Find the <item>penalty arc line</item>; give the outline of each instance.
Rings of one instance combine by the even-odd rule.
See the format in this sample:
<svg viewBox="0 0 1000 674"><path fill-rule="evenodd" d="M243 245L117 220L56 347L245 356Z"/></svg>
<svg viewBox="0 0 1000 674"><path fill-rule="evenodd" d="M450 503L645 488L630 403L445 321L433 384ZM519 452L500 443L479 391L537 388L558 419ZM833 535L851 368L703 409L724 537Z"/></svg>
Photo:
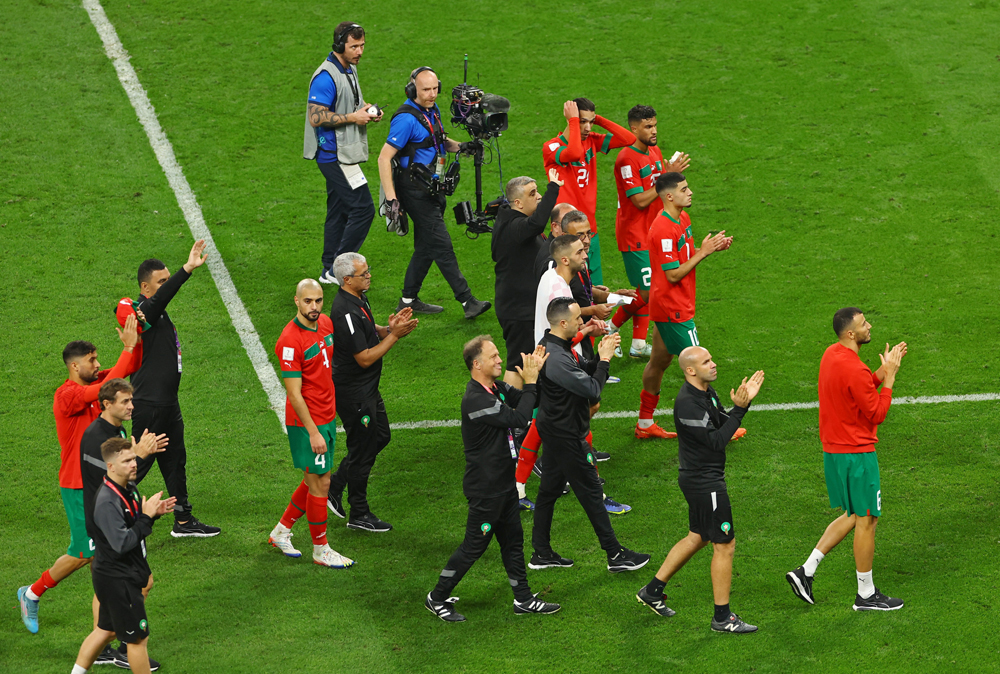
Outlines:
<svg viewBox="0 0 1000 674"><path fill-rule="evenodd" d="M195 240L204 239L206 243L207 265L235 329L268 398L269 402L284 430L285 391L269 361L259 336L239 295L208 227L205 223L202 211L168 140L159 123L154 109L129 60L129 56L98 0L82 0L82 6L86 10L104 45L106 54L113 63L119 79L148 137L151 146L176 198Z"/></svg>

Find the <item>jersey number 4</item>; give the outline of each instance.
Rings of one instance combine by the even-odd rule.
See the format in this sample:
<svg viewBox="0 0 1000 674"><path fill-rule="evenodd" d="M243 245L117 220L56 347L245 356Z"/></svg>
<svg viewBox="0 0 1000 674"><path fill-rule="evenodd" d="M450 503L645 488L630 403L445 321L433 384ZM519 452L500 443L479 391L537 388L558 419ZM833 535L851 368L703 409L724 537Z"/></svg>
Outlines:
<svg viewBox="0 0 1000 674"><path fill-rule="evenodd" d="M322 454L316 454L314 462L316 466L322 469L326 469L326 454L324 453Z"/></svg>

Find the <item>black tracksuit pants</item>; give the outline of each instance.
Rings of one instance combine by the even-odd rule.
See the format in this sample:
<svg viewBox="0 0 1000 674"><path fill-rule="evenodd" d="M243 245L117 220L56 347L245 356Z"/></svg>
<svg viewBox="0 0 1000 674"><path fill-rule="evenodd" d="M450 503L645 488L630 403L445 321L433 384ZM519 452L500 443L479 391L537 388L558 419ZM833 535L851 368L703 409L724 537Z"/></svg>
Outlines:
<svg viewBox="0 0 1000 674"><path fill-rule="evenodd" d="M358 519L370 512L367 496L367 487L370 473L378 455L390 442L391 434L385 405L381 395L361 402L337 400L337 412L343 423L346 434L347 454L341 461L337 470L331 477L329 493L339 497L347 487L351 519Z"/></svg>
<svg viewBox="0 0 1000 674"><path fill-rule="evenodd" d="M414 186L407 185L405 176L398 181L397 196L413 225L414 251L405 274L402 296L408 298L417 298L423 282L434 262L450 286L457 301L464 303L473 296L464 275L460 271L457 258L442 214L447 202L444 195L431 195Z"/></svg>
<svg viewBox="0 0 1000 674"><path fill-rule="evenodd" d="M516 490L512 490L506 494L498 497L469 499L469 510L464 540L448 560L431 595L433 601L444 601L472 566L484 553L495 535L500 546L502 560L516 600L525 601L532 597L527 581L523 550L523 530L520 518L520 508Z"/></svg>
<svg viewBox="0 0 1000 674"><path fill-rule="evenodd" d="M344 174L339 162L317 163L326 181L327 195L327 214L324 227L324 246L322 260L324 268L331 267L336 257L345 252L357 252L365 240L376 213L374 204L367 184L356 189L351 187Z"/></svg>
<svg viewBox="0 0 1000 674"><path fill-rule="evenodd" d="M612 555L621 549L603 502L603 491L595 465L587 461L587 455L590 449L585 440L569 440L540 435L545 449L541 458L542 466L542 475L536 501L532 539L533 550L540 555L547 556L552 554L550 535L554 506L560 496L567 481L589 518L602 548Z"/></svg>
<svg viewBox="0 0 1000 674"><path fill-rule="evenodd" d="M188 493L186 477L186 449L184 439L184 424L179 404L168 406L153 406L135 400L132 418L132 434L138 441L145 429L154 434L166 434L169 442L164 451L150 455L145 459L138 459L136 483L140 483L151 469L154 463L158 463L169 496L177 498L174 510L175 520L186 521L191 517L192 507L188 500Z"/></svg>

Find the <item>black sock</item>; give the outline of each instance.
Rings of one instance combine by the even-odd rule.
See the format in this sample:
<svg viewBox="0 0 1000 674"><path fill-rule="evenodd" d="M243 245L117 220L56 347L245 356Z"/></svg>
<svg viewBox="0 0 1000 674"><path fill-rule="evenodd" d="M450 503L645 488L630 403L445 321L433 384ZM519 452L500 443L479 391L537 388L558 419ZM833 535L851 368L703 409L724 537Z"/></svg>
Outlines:
<svg viewBox="0 0 1000 674"><path fill-rule="evenodd" d="M722 622L727 621L731 613L730 609L730 605L728 603L724 605L714 605L714 620L717 622Z"/></svg>
<svg viewBox="0 0 1000 674"><path fill-rule="evenodd" d="M521 593L515 593L515 599L518 603L522 604L530 601L535 596L529 591L528 591L522 595L524 596L520 596Z"/></svg>
<svg viewBox="0 0 1000 674"><path fill-rule="evenodd" d="M443 602L444 600L448 598L447 594L442 592L435 588L430 594L431 600L437 603Z"/></svg>
<svg viewBox="0 0 1000 674"><path fill-rule="evenodd" d="M665 586L665 581L660 580L654 576L654 578L647 584L646 589L648 593L654 597L662 597Z"/></svg>

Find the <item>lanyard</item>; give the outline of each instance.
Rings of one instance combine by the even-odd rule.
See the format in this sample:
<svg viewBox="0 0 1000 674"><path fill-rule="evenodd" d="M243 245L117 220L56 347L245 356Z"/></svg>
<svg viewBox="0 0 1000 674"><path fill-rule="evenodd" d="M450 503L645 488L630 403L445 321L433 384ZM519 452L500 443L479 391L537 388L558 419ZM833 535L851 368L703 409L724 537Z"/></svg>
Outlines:
<svg viewBox="0 0 1000 674"><path fill-rule="evenodd" d="M138 501L127 499L121 491L119 485L109 479L105 476L103 480L105 485L113 490L125 504L126 510L135 520L139 510Z"/></svg>
<svg viewBox="0 0 1000 674"><path fill-rule="evenodd" d="M512 429L508 428L507 431L507 437L510 454L512 459L517 460L518 456L518 453L514 443L514 438ZM498 400L502 406L505 402L500 398L499 392L491 388L487 387L483 384L479 382L484 389Z"/></svg>
<svg viewBox="0 0 1000 674"><path fill-rule="evenodd" d="M584 276L584 272L577 272L578 278L579 278L584 289L584 291L591 305L593 305L593 299L592 286L590 282L590 276L589 271L586 271L587 277L585 280Z"/></svg>
<svg viewBox="0 0 1000 674"><path fill-rule="evenodd" d="M424 109L418 106L422 115L428 123L432 140L434 144L435 152L440 155L443 148L443 141L442 146L439 150L438 136L433 123L435 116L432 108L430 112L430 116L424 112ZM439 126L443 137L443 127L441 127L440 118L438 115Z"/></svg>
<svg viewBox="0 0 1000 674"><path fill-rule="evenodd" d="M358 87L356 83L356 72L352 70L344 71L344 74L351 88L354 100L354 108L357 108L360 104ZM350 78L352 74L355 75L355 79Z"/></svg>

